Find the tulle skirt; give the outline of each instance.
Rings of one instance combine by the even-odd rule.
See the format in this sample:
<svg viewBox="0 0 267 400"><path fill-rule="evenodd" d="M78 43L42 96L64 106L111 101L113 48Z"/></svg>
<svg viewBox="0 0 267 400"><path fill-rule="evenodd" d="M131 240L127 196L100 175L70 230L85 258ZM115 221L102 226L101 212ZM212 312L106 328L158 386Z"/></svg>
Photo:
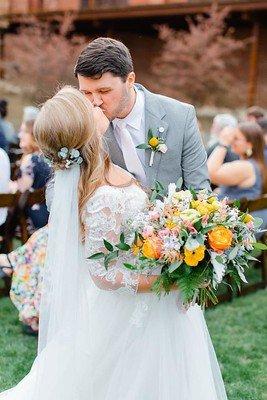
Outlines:
<svg viewBox="0 0 267 400"><path fill-rule="evenodd" d="M28 375L15 387L0 394L0 400L206 400L226 400L227 398L221 374L202 311L197 304L186 311L181 305L178 292L173 291L159 300L153 293L134 295L128 292L119 291L109 292L96 288L84 294L84 300L80 310L80 325L75 327L75 340L70 332L60 332L37 357Z"/></svg>

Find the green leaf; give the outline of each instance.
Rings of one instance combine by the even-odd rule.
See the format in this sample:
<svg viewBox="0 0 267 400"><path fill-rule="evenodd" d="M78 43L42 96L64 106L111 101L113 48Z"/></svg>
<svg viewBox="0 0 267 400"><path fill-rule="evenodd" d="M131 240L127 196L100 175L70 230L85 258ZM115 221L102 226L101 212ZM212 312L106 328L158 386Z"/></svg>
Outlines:
<svg viewBox="0 0 267 400"><path fill-rule="evenodd" d="M182 260L178 260L180 261L177 261L171 264L168 269L169 273L171 273L175 271L182 263Z"/></svg>
<svg viewBox="0 0 267 400"><path fill-rule="evenodd" d="M87 258L89 260L97 260L105 257L105 254L102 252L98 252L100 253L96 253L92 255Z"/></svg>
<svg viewBox="0 0 267 400"><path fill-rule="evenodd" d="M193 187L190 187L189 189L192 195L194 200L197 200L197 193Z"/></svg>
<svg viewBox="0 0 267 400"><path fill-rule="evenodd" d="M162 183L156 180L155 183L155 188L158 190L165 191L165 189Z"/></svg>
<svg viewBox="0 0 267 400"><path fill-rule="evenodd" d="M137 269L136 266L129 263L124 263L123 265L128 269L132 270L136 270Z"/></svg>
<svg viewBox="0 0 267 400"><path fill-rule="evenodd" d="M215 257L215 259L216 261L221 264L224 264L224 260L223 257L222 257L218 255Z"/></svg>
<svg viewBox="0 0 267 400"><path fill-rule="evenodd" d="M253 245L254 249L263 250L267 250L267 245L263 243L259 242L257 242L253 243Z"/></svg>
<svg viewBox="0 0 267 400"><path fill-rule="evenodd" d="M153 133L151 128L149 128L148 133L148 141L153 137Z"/></svg>
<svg viewBox="0 0 267 400"><path fill-rule="evenodd" d="M127 251L130 250L130 246L126 243L120 242L122 243L117 244L116 247L121 250L123 251Z"/></svg>
<svg viewBox="0 0 267 400"><path fill-rule="evenodd" d="M112 253L113 249L113 245L111 243L104 239L104 244L107 250L111 251Z"/></svg>
<svg viewBox="0 0 267 400"><path fill-rule="evenodd" d="M177 180L176 185L176 187L179 191L182 187L183 181L183 178L181 177Z"/></svg>
<svg viewBox="0 0 267 400"><path fill-rule="evenodd" d="M255 229L258 229L263 223L263 219L258 217L254 217L253 222Z"/></svg>
<svg viewBox="0 0 267 400"><path fill-rule="evenodd" d="M241 203L240 200L236 200L232 203L233 207L240 208Z"/></svg>
<svg viewBox="0 0 267 400"><path fill-rule="evenodd" d="M105 254L104 265L106 269L107 269L110 262L111 261L116 258L117 258L119 253L118 252L117 250L116 250L112 252L106 255Z"/></svg>
<svg viewBox="0 0 267 400"><path fill-rule="evenodd" d="M235 258L237 255L239 249L237 248L239 247L233 247L235 248L231 249L230 253L228 255L228 259L231 260L235 259Z"/></svg>
<svg viewBox="0 0 267 400"><path fill-rule="evenodd" d="M139 145L138 146L137 144L136 149L146 149L144 150L148 149L151 149L151 146L145 143Z"/></svg>

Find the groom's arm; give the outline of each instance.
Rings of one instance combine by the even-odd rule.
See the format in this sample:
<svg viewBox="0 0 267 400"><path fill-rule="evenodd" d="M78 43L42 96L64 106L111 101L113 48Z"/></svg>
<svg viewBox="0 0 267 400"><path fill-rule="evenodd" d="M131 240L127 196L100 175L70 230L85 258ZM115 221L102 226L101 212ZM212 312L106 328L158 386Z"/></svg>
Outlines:
<svg viewBox="0 0 267 400"><path fill-rule="evenodd" d="M183 184L185 188L189 188L190 186L196 189L201 189L206 188L210 190L210 184L206 162L207 160L207 156L201 137L198 126L195 110L193 106L189 105L189 107L185 125L184 137L181 162L183 177Z"/></svg>

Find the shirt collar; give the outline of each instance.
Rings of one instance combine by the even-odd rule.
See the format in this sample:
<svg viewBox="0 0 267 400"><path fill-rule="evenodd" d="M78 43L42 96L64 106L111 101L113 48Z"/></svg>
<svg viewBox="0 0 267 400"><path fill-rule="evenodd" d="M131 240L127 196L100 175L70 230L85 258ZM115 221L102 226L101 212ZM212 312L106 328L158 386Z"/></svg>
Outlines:
<svg viewBox="0 0 267 400"><path fill-rule="evenodd" d="M118 125L123 122L127 125L128 125L137 130L140 130L144 111L144 96L141 90L138 90L135 86L136 94L136 98L135 103L131 111L126 117L122 119L116 118L112 121L114 129Z"/></svg>

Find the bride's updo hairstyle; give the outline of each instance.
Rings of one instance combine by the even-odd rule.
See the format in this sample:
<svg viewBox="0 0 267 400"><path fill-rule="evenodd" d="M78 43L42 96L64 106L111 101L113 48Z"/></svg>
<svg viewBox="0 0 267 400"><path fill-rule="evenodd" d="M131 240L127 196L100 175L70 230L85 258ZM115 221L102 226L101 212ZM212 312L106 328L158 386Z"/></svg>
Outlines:
<svg viewBox="0 0 267 400"><path fill-rule="evenodd" d="M93 107L83 94L76 89L70 86L65 86L60 90L50 99L45 102L40 111L34 125L34 135L45 157L51 160L54 169L62 169L66 168L66 161L57 153L63 148L80 150L79 151L83 161L80 166L79 195L79 209L81 214L82 210L88 199L103 181L109 168L110 164L109 157L103 146L101 136L96 133L96 128L93 113Z"/></svg>

